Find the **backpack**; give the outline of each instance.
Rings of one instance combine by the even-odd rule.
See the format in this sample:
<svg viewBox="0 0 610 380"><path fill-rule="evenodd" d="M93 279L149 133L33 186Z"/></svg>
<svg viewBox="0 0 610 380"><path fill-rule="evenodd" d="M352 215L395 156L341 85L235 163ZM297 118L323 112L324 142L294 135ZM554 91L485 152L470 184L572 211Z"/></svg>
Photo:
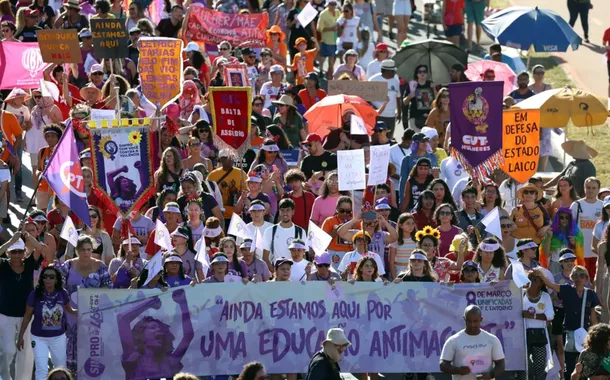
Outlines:
<svg viewBox="0 0 610 380"><path fill-rule="evenodd" d="M271 247L270 246L271 251L271 255L273 258L274 254L274 243L275 237L279 224L275 224L272 228ZM293 223L295 228L295 234L294 238L297 239L301 239L304 233L304 230L300 227Z"/></svg>

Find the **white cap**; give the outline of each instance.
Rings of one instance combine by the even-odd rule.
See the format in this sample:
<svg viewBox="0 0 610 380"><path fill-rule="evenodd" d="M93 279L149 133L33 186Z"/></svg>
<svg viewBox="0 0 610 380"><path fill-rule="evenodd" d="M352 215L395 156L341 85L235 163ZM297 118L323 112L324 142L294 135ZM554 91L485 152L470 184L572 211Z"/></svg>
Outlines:
<svg viewBox="0 0 610 380"><path fill-rule="evenodd" d="M170 236L172 237L177 236L185 238L183 239L188 239L188 236L183 233L178 229L177 229L171 233Z"/></svg>
<svg viewBox="0 0 610 380"><path fill-rule="evenodd" d="M24 251L25 249L25 244L21 238L18 239L18 240L9 247L7 251L13 251L20 250Z"/></svg>
<svg viewBox="0 0 610 380"><path fill-rule="evenodd" d="M95 63L97 64L94 64L90 67L89 74L95 72L104 72L103 68L101 64Z"/></svg>
<svg viewBox="0 0 610 380"><path fill-rule="evenodd" d="M262 183L262 178L260 176L256 175L251 175L253 176L248 176L247 181L248 182Z"/></svg>
<svg viewBox="0 0 610 380"><path fill-rule="evenodd" d="M132 236L130 239L127 239L123 240L122 245L129 245L130 243L133 245L141 245L141 243L137 238Z"/></svg>
<svg viewBox="0 0 610 380"><path fill-rule="evenodd" d="M437 137L439 136L438 131L434 128L428 127L424 127L421 129L421 133L422 133L427 137L430 139L434 138L432 137Z"/></svg>
<svg viewBox="0 0 610 380"><path fill-rule="evenodd" d="M170 256L168 256L164 261L164 265L169 262L176 262L183 263L183 261L180 257L172 255Z"/></svg>
<svg viewBox="0 0 610 380"><path fill-rule="evenodd" d="M189 42L186 47L185 46L184 52L189 52L200 51L199 45L195 42Z"/></svg>
<svg viewBox="0 0 610 380"><path fill-rule="evenodd" d="M282 66L280 65L272 65L270 68L270 73L279 72L285 73L284 72L284 70Z"/></svg>

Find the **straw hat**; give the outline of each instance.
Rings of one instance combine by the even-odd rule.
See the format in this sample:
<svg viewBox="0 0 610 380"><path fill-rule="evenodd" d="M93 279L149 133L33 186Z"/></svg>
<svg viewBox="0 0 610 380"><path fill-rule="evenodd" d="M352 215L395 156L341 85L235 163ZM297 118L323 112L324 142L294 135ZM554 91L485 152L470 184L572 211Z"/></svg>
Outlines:
<svg viewBox="0 0 610 380"><path fill-rule="evenodd" d="M86 98L85 94L92 91L96 92L96 100L100 100L102 95L101 90L96 87L93 83L89 83L88 85L82 88L81 87L80 94L82 99Z"/></svg>
<svg viewBox="0 0 610 380"><path fill-rule="evenodd" d="M272 101L272 104L277 106L281 105L285 105L296 109L292 97L288 95L282 95L279 100L276 101Z"/></svg>
<svg viewBox="0 0 610 380"><path fill-rule="evenodd" d="M529 183L518 189L516 195L519 200L523 200L523 192L527 190L531 191L532 190L537 191L536 200L543 198L543 190L533 184Z"/></svg>
<svg viewBox="0 0 610 380"><path fill-rule="evenodd" d="M76 9L80 10L81 8L80 4L78 0L68 0L68 1L64 3L64 7Z"/></svg>
<svg viewBox="0 0 610 380"><path fill-rule="evenodd" d="M562 149L569 155L575 159L580 159L585 160L594 158L598 155L597 151L587 145L584 141L580 140L570 140L562 143Z"/></svg>

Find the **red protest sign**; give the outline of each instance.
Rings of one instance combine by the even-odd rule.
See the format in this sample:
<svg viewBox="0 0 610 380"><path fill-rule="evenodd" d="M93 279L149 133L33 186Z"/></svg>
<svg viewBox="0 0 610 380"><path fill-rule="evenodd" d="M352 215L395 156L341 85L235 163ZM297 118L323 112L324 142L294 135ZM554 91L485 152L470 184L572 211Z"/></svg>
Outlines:
<svg viewBox="0 0 610 380"><path fill-rule="evenodd" d="M226 144L233 149L238 150L243 147L248 140L250 130L251 118L251 87L210 87L209 92L209 98L211 106L213 124L215 129L215 135Z"/></svg>
<svg viewBox="0 0 610 380"><path fill-rule="evenodd" d="M199 4L192 4L189 9L185 18L185 22L184 37L185 41L191 41L202 42L210 44L217 44L226 40L234 47L246 46L251 47L265 47L266 35L266 29L268 21L268 17L267 13L252 14L228 14L208 9Z"/></svg>
<svg viewBox="0 0 610 380"><path fill-rule="evenodd" d="M138 70L140 77L142 91L148 100L159 108L174 100L181 94L183 81L182 74L183 73L182 50L183 43L180 39L157 37L141 37L138 42L140 55L138 65Z"/></svg>

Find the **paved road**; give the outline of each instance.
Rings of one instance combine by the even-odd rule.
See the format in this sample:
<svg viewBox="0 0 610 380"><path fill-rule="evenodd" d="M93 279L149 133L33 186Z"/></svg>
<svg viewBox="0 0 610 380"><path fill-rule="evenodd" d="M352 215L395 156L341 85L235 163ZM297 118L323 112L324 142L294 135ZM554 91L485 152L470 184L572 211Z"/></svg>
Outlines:
<svg viewBox="0 0 610 380"><path fill-rule="evenodd" d="M577 50L554 54L562 63L561 65L579 87L602 97L608 96L608 79L605 58L602 54L604 52L602 44L603 33L610 25L607 18L610 13L610 0L593 1L594 6L589 15L589 35L590 43L585 43ZM569 15L565 1L557 0L537 0L536 5L541 8L552 9L561 15L565 20L569 20ZM532 2L528 0L509 0L516 6L532 6ZM573 28L583 38L583 31L579 19Z"/></svg>

